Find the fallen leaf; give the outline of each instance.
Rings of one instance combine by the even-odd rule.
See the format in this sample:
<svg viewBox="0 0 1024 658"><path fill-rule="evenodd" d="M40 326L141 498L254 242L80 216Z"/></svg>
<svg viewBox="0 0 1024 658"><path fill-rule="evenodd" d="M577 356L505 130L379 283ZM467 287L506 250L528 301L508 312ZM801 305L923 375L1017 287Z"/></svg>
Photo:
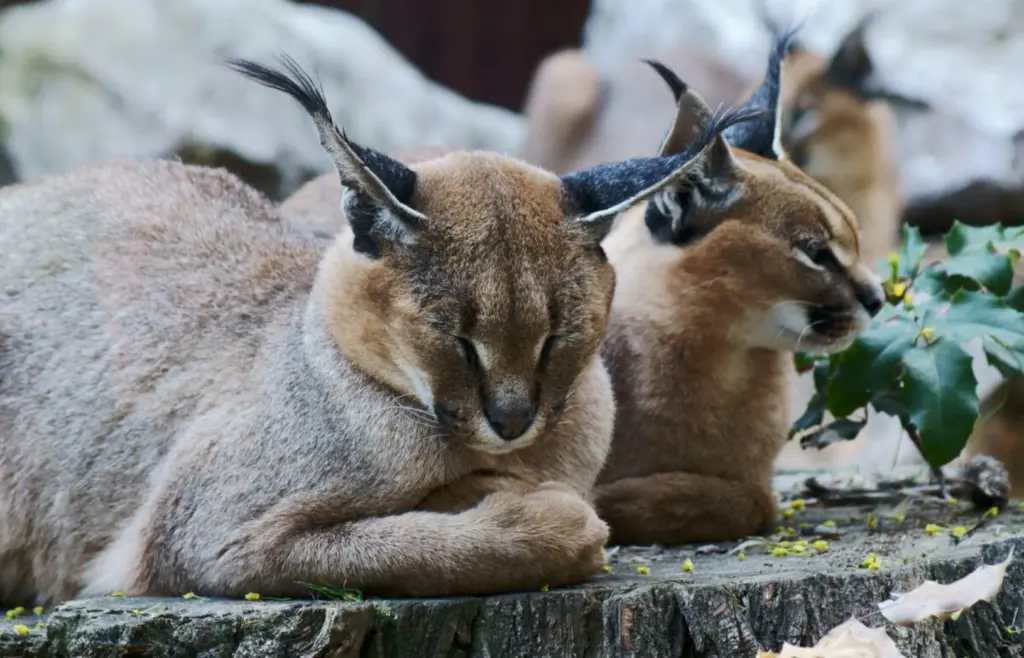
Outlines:
<svg viewBox="0 0 1024 658"><path fill-rule="evenodd" d="M881 658L882 654L876 645L870 640L859 638L849 631L845 631L839 636L826 636L816 646L809 648L795 647L785 643L776 658Z"/></svg>
<svg viewBox="0 0 1024 658"><path fill-rule="evenodd" d="M934 581L926 581L910 592L903 594L893 594L895 599L878 604L881 614L892 623L903 626L911 626L930 617L946 620L959 610L968 608L979 601L991 599L999 592L1002 586L1006 570L1013 558L1013 548L1004 561L991 565L983 565L963 578L948 584L941 584Z"/></svg>
<svg viewBox="0 0 1024 658"><path fill-rule="evenodd" d="M905 658L883 628L869 628L855 618L852 618L831 630L813 647L805 648L784 644L780 653L760 652L757 658Z"/></svg>

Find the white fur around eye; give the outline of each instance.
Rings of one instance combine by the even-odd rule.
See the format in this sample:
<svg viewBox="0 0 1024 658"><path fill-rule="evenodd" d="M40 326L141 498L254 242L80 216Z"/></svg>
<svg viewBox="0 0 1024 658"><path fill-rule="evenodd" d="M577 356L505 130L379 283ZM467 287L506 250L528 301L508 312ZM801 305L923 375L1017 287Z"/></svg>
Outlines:
<svg viewBox="0 0 1024 658"><path fill-rule="evenodd" d="M813 262L809 256L802 250L798 248L793 248L792 253L795 259L806 266L817 271L824 271L825 268Z"/></svg>
<svg viewBox="0 0 1024 658"><path fill-rule="evenodd" d="M420 369L403 359L398 361L397 364L408 380L420 402L428 409L433 409L433 394L427 377Z"/></svg>

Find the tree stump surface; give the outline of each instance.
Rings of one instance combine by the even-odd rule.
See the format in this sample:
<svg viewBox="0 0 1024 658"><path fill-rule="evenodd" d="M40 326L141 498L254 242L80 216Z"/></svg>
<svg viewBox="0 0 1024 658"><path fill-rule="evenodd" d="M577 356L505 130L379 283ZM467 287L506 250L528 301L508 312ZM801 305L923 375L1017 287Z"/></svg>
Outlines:
<svg viewBox="0 0 1024 658"><path fill-rule="evenodd" d="M966 502L923 500L901 508L856 506L806 507L780 519L779 534L706 546L624 547L610 551L609 572L573 588L485 597L429 599L375 599L353 602L318 600L245 600L107 597L72 601L43 612L0 621L0 655L38 658L140 656L396 658L550 658L645 657L753 658L759 649L778 650L783 642L810 647L835 626L855 615L870 628L884 625L877 606L894 592L908 592L928 578L944 584L965 576L980 565L997 563L1015 550L1002 590L992 601L975 604L953 621L928 620L912 628L886 627L907 658L1024 656L1024 534L1024 510L1014 501L993 518ZM804 539L810 547L803 555L776 556L771 550ZM871 571L860 565L871 551L881 560L881 568ZM970 532L957 540L950 530L960 525ZM924 531L929 523L943 528L935 535ZM811 547L820 538L829 544L824 551ZM27 635L16 632L17 624L29 629ZM685 559L692 561L693 571L683 569Z"/></svg>

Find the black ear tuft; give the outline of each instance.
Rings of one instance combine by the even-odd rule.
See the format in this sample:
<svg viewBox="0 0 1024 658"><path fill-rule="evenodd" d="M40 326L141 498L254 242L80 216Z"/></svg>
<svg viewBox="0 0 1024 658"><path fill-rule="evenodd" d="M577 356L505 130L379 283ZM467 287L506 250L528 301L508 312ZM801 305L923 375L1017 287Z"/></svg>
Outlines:
<svg viewBox="0 0 1024 658"><path fill-rule="evenodd" d="M231 59L226 62L228 67L265 86L286 93L298 102L312 118L323 147L333 161L344 189L343 203L355 236L355 249L372 257L380 257L380 243L411 245L428 218L408 205L416 187L416 173L399 162L375 150L353 143L335 124L321 87L289 55L281 55L282 71L243 59Z"/></svg>
<svg viewBox="0 0 1024 658"><path fill-rule="evenodd" d="M669 87L672 94L677 103L688 90L686 83L680 79L676 73L660 62L653 60L643 59L642 61L652 67Z"/></svg>
<svg viewBox="0 0 1024 658"><path fill-rule="evenodd" d="M732 127L724 133L727 141L734 146L768 159L779 160L784 156L780 140L780 97L782 86L782 62L788 54L796 32L795 28L775 35L764 78L761 84L741 107L745 110L760 110L762 114L759 120L745 123Z"/></svg>
<svg viewBox="0 0 1024 658"><path fill-rule="evenodd" d="M874 69L866 44L865 35L868 25L876 16L876 12L868 12L841 41L830 61L826 73L827 80L833 85L865 97L871 96L868 83Z"/></svg>
<svg viewBox="0 0 1024 658"><path fill-rule="evenodd" d="M567 211L574 216L573 223L583 228L596 245L608 234L615 216L634 205L663 193L673 187L684 187L689 177L700 177L706 174L709 154L726 128L756 119L761 113L755 110L730 109L717 111L683 151L672 155L650 158L635 158L619 162L602 164L585 170L571 173L561 177L566 199Z"/></svg>

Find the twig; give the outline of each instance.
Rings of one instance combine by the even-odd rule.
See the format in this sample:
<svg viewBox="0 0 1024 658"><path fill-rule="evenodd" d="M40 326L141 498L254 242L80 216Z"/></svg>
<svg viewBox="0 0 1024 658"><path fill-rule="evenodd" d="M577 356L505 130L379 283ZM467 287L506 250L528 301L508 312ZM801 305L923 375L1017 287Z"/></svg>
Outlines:
<svg viewBox="0 0 1024 658"><path fill-rule="evenodd" d="M950 497L947 488L945 477L941 469L935 467L929 463L929 467L931 471L933 478L939 486L939 496L944 500L949 500ZM923 442L921 437L916 428L908 426L903 427L911 441L923 459L927 460L923 447Z"/></svg>

